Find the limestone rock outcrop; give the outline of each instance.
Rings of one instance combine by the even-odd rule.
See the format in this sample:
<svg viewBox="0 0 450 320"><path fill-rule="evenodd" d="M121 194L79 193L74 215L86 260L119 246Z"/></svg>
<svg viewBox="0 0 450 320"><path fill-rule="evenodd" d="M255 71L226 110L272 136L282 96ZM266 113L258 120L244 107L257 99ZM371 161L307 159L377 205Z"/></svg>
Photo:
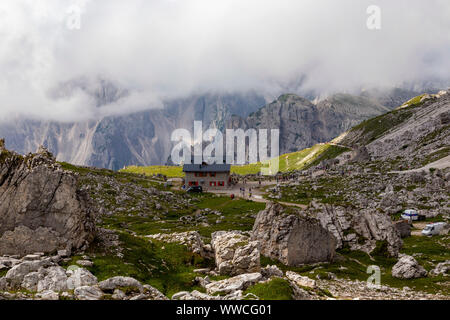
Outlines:
<svg viewBox="0 0 450 320"><path fill-rule="evenodd" d="M0 146L0 255L17 255L22 256L36 252L50 253L62 249L75 250L87 246L93 239L95 235L95 227L93 215L90 208L88 194L79 188L77 175L63 170L52 155L45 148L40 148L38 153L21 156Z"/></svg>
<svg viewBox="0 0 450 320"><path fill-rule="evenodd" d="M425 277L427 276L427 271L421 266L419 264L412 256L404 255L399 260L392 269L392 276L396 278L405 279L411 279Z"/></svg>
<svg viewBox="0 0 450 320"><path fill-rule="evenodd" d="M206 286L207 293L211 295L220 294L228 294L240 290L244 290L248 288L248 287L257 283L262 279L262 275L259 273L252 273L248 274L242 274L238 276L223 280L219 281L213 282L207 285Z"/></svg>
<svg viewBox="0 0 450 320"><path fill-rule="evenodd" d="M296 210L291 213L286 211L281 205L273 203L269 203L266 208L258 214L252 232L252 241L259 241L261 249L261 253L266 256L280 261L289 266L298 266L298 265L332 261L335 255L336 240L330 231L322 227L319 220L308 216Z"/></svg>
<svg viewBox="0 0 450 320"><path fill-rule="evenodd" d="M214 254L210 245L208 244L205 245L200 234L196 231L190 231L186 232L178 233L148 235L147 238L169 243L176 243L184 245L190 250L195 253L196 253L205 258L213 258Z"/></svg>
<svg viewBox="0 0 450 320"><path fill-rule="evenodd" d="M259 272L261 268L260 265L260 253L258 241L250 241L250 238L237 231L228 232L222 231L212 233L212 239L211 243L213 250L214 248L216 265L219 273L223 275L237 275L247 273Z"/></svg>
<svg viewBox="0 0 450 320"><path fill-rule="evenodd" d="M314 204L310 213L319 219L322 226L331 232L336 239L336 248L339 249L347 245L353 250L361 250L370 253L376 248L377 241L385 241L387 244L387 250L391 256L397 257L403 243L401 239L401 233L388 215L371 209L355 209L336 206L318 204Z"/></svg>

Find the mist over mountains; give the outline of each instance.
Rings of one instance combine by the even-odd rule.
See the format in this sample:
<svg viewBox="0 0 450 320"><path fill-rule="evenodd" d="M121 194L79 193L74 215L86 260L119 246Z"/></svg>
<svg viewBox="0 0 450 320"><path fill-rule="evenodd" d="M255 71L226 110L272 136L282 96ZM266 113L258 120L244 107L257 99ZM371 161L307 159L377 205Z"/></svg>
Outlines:
<svg viewBox="0 0 450 320"><path fill-rule="evenodd" d="M0 3L0 30L1 34L0 73L0 117L7 120L16 117L67 122L93 120L160 108L170 100L183 99L194 95L255 92L269 98L268 103L284 93L294 93L311 100L318 96L323 99L335 93L359 94L363 88L399 87L416 91L426 82L445 82L444 88L448 87L450 64L449 46L450 40L450 3L445 0L381 0L376 3L381 9L381 30L367 29L367 8L373 2L356 0L340 0L303 1L291 0L169 1L74 0L46 1L5 0ZM113 101L104 100L100 106L91 91L98 87L99 78L108 80L121 90ZM72 19L80 23L73 27Z"/></svg>
<svg viewBox="0 0 450 320"><path fill-rule="evenodd" d="M280 153L297 151L321 142L327 142L353 126L364 120L386 112L419 94L415 91L400 89L363 91L359 96L344 94L336 94L315 103L294 94L285 94L267 104L265 97L254 92L229 94L213 94L195 95L181 99L168 100L161 108L121 115L103 117L97 120L65 122L29 119L20 117L8 122L0 122L0 136L5 138L7 147L23 154L35 151L42 144L54 153L58 160L75 164L107 168L117 170L129 165L151 165L166 164L174 144L170 140L171 134L175 129L184 128L192 132L194 120L202 121L205 129L212 127L221 130L228 128L280 129ZM114 103L127 93L106 81L102 81L96 89L80 86L91 94L99 108L107 103Z"/></svg>
<svg viewBox="0 0 450 320"><path fill-rule="evenodd" d="M450 81L450 20L450 3L445 0L418 0L378 1L382 16L381 29L371 31L367 26L369 1L343 0L302 1L292 0L168 1L74 0L46 1L6 0L0 2L0 137L5 137L8 148L24 153L36 150L39 145L47 146L61 161L117 169L127 165L166 164L172 145L169 140L172 131L179 128L191 129L195 120L202 120L205 127L226 128L240 126L281 130L281 153L295 151L331 139L363 120L385 112L419 94L448 88Z"/></svg>

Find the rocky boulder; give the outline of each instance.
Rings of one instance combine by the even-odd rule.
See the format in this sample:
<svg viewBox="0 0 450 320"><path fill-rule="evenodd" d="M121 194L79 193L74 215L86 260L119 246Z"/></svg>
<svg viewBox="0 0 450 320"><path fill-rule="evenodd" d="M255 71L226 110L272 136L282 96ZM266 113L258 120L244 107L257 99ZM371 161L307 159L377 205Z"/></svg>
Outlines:
<svg viewBox="0 0 450 320"><path fill-rule="evenodd" d="M214 257L212 250L210 245L205 245L200 234L196 231L190 231L186 232L167 234L159 234L151 235L147 236L147 238L169 243L176 243L184 245L193 252L198 254L203 257L208 259Z"/></svg>
<svg viewBox="0 0 450 320"><path fill-rule="evenodd" d="M288 213L281 205L273 203L269 203L266 208L258 214L252 232L252 240L260 242L261 252L263 255L280 261L289 266L296 266L315 263L332 261L335 255L336 240L332 233L323 227L318 219L313 218L297 210L290 208Z"/></svg>
<svg viewBox="0 0 450 320"><path fill-rule="evenodd" d="M70 276L67 280L67 288L70 290L77 289L75 288L86 286L91 286L96 285L98 281L96 277L91 273L87 270L83 268L78 268L72 271L73 270L71 270L67 272Z"/></svg>
<svg viewBox="0 0 450 320"><path fill-rule="evenodd" d="M14 266L6 273L5 278L8 287L12 288L16 288L20 287L26 276L31 273L36 272L42 268L48 267L53 264L48 260L42 260L40 261L26 261ZM37 281L36 284L37 286Z"/></svg>
<svg viewBox="0 0 450 320"><path fill-rule="evenodd" d="M142 293L144 292L144 288L141 283L137 280L133 278L129 277L117 276L103 281L98 284L99 288L105 292L112 292L116 289L126 288L128 290Z"/></svg>
<svg viewBox="0 0 450 320"><path fill-rule="evenodd" d="M83 286L75 289L74 292L75 297L79 300L100 300L104 295L103 291L97 286Z"/></svg>
<svg viewBox="0 0 450 320"><path fill-rule="evenodd" d="M304 287L313 289L316 288L316 281L307 277L302 276L296 273L291 271L287 271L286 274L286 278L292 283L300 287Z"/></svg>
<svg viewBox="0 0 450 320"><path fill-rule="evenodd" d="M56 292L60 292L68 290L67 283L68 277L67 277L65 269L59 266L55 266L45 269L41 269L39 272L39 277L40 279L37 284L37 292L42 292L50 290Z"/></svg>
<svg viewBox="0 0 450 320"><path fill-rule="evenodd" d="M411 256L403 255L399 260L392 269L392 276L396 278L403 279L411 279L425 277L427 276L427 271L423 267L419 265L417 261Z"/></svg>
<svg viewBox="0 0 450 320"><path fill-rule="evenodd" d="M248 288L248 287L257 283L262 279L262 275L259 273L253 273L249 274L244 274L224 280L213 282L207 285L206 286L207 293L211 295L220 294L229 294L240 290L244 290Z"/></svg>
<svg viewBox="0 0 450 320"><path fill-rule="evenodd" d="M401 238L405 238L411 236L411 226L408 221L404 220L402 220L394 223L395 227L399 233Z"/></svg>
<svg viewBox="0 0 450 320"><path fill-rule="evenodd" d="M260 272L260 253L258 241L250 241L250 238L237 231L228 232L220 231L212 234L212 238L211 245L215 253L216 265L219 273L223 275L237 275L247 273Z"/></svg>
<svg viewBox="0 0 450 320"><path fill-rule="evenodd" d="M387 244L387 249L390 256L397 257L400 249L403 245L399 232L388 215L372 210L361 210L358 216L356 215L353 223L353 227L357 233L366 239L366 242L360 249L364 251L371 252L376 248L376 241L385 241Z"/></svg>
<svg viewBox="0 0 450 320"><path fill-rule="evenodd" d="M429 273L433 276L440 276L438 275L448 276L450 273L450 260L447 260L447 261L440 263Z"/></svg>
<svg viewBox="0 0 450 320"><path fill-rule="evenodd" d="M2 147L0 152L0 255L18 255L22 256L36 252L50 253L59 249L79 249L86 246L93 240L95 232L95 225L93 216L90 208L88 195L79 188L77 175L63 170L55 159L46 149L42 148L35 154L30 154L25 157L9 151Z"/></svg>
<svg viewBox="0 0 450 320"><path fill-rule="evenodd" d="M362 209L348 208L339 206L325 205L313 202L309 208L309 214L317 218L323 227L332 233L336 240L336 249L347 246L354 250L361 250L370 253L376 248L377 241L386 241L388 251L391 256L396 257L403 244L401 238L401 234L406 235L408 226L396 226L388 215L377 211L373 209ZM401 227L401 232L397 229Z"/></svg>

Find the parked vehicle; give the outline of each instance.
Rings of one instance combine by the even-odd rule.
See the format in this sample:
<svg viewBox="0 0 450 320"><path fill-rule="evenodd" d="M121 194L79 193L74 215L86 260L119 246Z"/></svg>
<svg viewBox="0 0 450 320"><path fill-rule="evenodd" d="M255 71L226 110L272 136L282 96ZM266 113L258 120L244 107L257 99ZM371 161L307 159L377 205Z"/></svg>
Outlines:
<svg viewBox="0 0 450 320"><path fill-rule="evenodd" d="M422 231L422 235L426 236L430 236L439 235L440 233L443 229L446 224L444 222L440 222L438 223L428 224Z"/></svg>
<svg viewBox="0 0 450 320"><path fill-rule="evenodd" d="M401 214L402 219L414 221L423 221L427 218L426 217L425 215L421 215L415 210L405 210L402 215Z"/></svg>
<svg viewBox="0 0 450 320"><path fill-rule="evenodd" d="M187 189L187 193L203 193L203 188L200 186L192 186Z"/></svg>

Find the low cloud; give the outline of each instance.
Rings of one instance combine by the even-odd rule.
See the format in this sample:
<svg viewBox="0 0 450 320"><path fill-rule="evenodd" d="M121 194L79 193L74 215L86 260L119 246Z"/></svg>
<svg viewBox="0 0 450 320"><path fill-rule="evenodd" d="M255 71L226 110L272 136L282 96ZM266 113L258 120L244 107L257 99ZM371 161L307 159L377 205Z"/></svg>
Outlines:
<svg viewBox="0 0 450 320"><path fill-rule="evenodd" d="M161 107L161 101L200 92L229 92L255 90L268 95L275 95L287 91L312 91L323 94L338 91L350 91L373 86L399 86L433 80L446 81L450 79L450 3L446 0L398 0L394 1L334 0L219 0L215 1L207 0L78 0L3 0L0 4L0 118L19 116L67 121L80 120ZM124 92L116 101L99 105L95 95L103 78ZM367 16L366 9L370 4L381 7L381 30L369 30L366 25Z"/></svg>

